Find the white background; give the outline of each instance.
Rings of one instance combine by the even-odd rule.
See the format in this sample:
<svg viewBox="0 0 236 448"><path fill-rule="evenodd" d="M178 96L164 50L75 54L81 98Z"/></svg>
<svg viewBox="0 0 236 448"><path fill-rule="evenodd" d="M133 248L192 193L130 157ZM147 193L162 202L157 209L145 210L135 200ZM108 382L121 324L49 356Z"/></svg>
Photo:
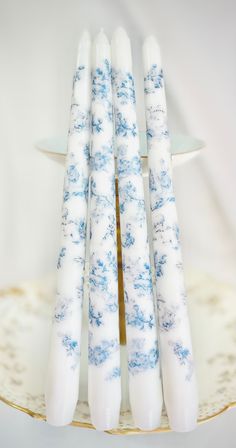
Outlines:
<svg viewBox="0 0 236 448"><path fill-rule="evenodd" d="M85 25L93 35L103 26L110 38L116 25L123 25L131 37L134 56L140 129L144 129L141 81L142 77L140 53L142 38L151 31L157 35L162 49L166 79L171 131L192 134L208 142L201 157L175 170L175 184L186 269L194 266L235 284L236 226L235 194L236 178L235 118L236 114L236 63L235 59L236 25L236 5L234 0L73 0L0 0L0 287L14 284L22 280L43 277L54 269L57 256L63 177L63 168L36 150L33 145L39 139L66 136L70 103L73 71L75 63L78 38ZM2 447L44 447L46 442L58 447L73 447L78 445L102 447L141 446L182 447L213 446L217 448L223 444L228 448L235 446L235 410L189 434L168 434L125 438L108 436L74 428L55 429L31 419L1 404L0 409L0 443Z"/></svg>

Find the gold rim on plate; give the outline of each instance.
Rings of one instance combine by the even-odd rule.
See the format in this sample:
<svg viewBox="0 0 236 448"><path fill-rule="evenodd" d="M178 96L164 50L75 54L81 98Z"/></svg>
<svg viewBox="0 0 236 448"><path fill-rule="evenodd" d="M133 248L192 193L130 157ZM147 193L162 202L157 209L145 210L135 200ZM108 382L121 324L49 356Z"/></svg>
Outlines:
<svg viewBox="0 0 236 448"><path fill-rule="evenodd" d="M143 433L141 434L158 433L171 432L171 428L167 427L165 428L158 428L154 430L150 431L142 431L137 428L131 429L117 429L105 431L106 433L116 435L133 435ZM29 409L16 404L8 400L1 396L0 397L0 401L11 407L24 413L37 420L46 421L46 416L42 414L33 411ZM228 410L236 407L236 402L231 402L226 405L219 411L207 417L198 420L198 424L202 424L214 419ZM95 427L90 423L81 422L77 421L73 421L70 425L87 429L95 430Z"/></svg>

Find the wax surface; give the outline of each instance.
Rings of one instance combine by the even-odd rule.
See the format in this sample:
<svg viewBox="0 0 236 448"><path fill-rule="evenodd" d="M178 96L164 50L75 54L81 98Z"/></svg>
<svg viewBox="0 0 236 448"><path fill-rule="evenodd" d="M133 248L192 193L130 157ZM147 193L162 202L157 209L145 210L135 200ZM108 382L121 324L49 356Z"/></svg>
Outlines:
<svg viewBox="0 0 236 448"><path fill-rule="evenodd" d="M119 420L121 397L120 362L119 326L118 287L117 256L116 227L115 169L113 141L113 122L111 76L111 56L110 45L105 34L102 30L94 39L92 62L92 98L91 163L90 194L90 265L89 282L90 286L89 301L88 396L92 423L99 430L109 430L118 426Z"/></svg>
<svg viewBox="0 0 236 448"><path fill-rule="evenodd" d="M61 244L57 267L57 289L56 304L53 319L51 342L46 393L46 414L48 423L58 426L69 424L73 419L74 412L78 398L80 363L82 314L84 279L85 253L87 220L88 184L89 177L90 109L91 88L90 75L91 70L90 63L90 53L91 43L89 34L86 30L82 36L79 44L77 65L74 77L67 153L62 213L62 221Z"/></svg>
<svg viewBox="0 0 236 448"><path fill-rule="evenodd" d="M160 376L159 352L153 294L152 275L151 270L143 180L139 147L139 142L135 102L135 91L132 70L132 58L130 41L124 29L118 28L115 32L112 39L112 54L114 105L115 117L115 138L117 147L120 221L121 225L122 259L124 286L127 348L129 377L129 392L132 415L136 426L144 430L152 430L159 426L162 407L162 392Z"/></svg>
<svg viewBox="0 0 236 448"><path fill-rule="evenodd" d="M198 398L187 307L179 233L174 191L173 190L169 134L167 124L167 112L162 65L159 46L154 36L149 36L145 41L143 47L144 77L144 88L146 108L147 136L149 172L149 185L152 228L152 236L155 272L157 305L159 322L160 348L164 400L171 428L176 431L189 431L195 428L197 423L198 407Z"/></svg>

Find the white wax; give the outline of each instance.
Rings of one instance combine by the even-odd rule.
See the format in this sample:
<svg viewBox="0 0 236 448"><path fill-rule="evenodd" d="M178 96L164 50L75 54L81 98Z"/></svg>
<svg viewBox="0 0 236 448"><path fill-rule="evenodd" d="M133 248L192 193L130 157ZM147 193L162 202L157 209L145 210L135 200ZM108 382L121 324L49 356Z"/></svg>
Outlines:
<svg viewBox="0 0 236 448"><path fill-rule="evenodd" d="M89 280L90 284L89 303L89 335L88 390L88 398L92 423L99 430L108 430L118 427L119 419L121 398L120 361L119 327L118 286L117 263L116 219L115 174L113 139L112 93L111 86L111 63L110 46L106 36L102 30L94 40L92 66L92 109L91 161L90 232L90 269Z"/></svg>
<svg viewBox="0 0 236 448"><path fill-rule="evenodd" d="M132 71L132 58L130 41L124 29L118 28L114 33L112 40L113 97L114 101L116 138L120 212L122 256L125 302L127 347L129 375L129 392L132 415L136 426L143 430L153 430L159 426L162 408L162 389L160 377L159 353L155 315L149 247L145 204L143 179L142 175L135 101L134 81Z"/></svg>
<svg viewBox="0 0 236 448"><path fill-rule="evenodd" d="M156 282L156 289L160 339L160 350L164 400L171 428L176 431L190 431L196 427L198 411L198 396L192 350L192 346L186 302L186 297L184 281L177 215L172 182L172 176L169 135L167 125L167 114L165 93L160 50L155 37L149 36L143 44L144 86L146 109L150 201L153 233L153 246Z"/></svg>
<svg viewBox="0 0 236 448"><path fill-rule="evenodd" d="M90 133L89 126L91 91L91 78L90 51L91 43L89 34L86 30L82 36L79 43L77 64L74 79L70 119L70 125L64 187L64 200L62 210L62 220L61 247L58 261L56 305L53 320L46 392L46 412L47 422L53 425L60 426L71 423L78 398L80 367L81 337L82 314L86 235L88 186L89 174L89 155Z"/></svg>

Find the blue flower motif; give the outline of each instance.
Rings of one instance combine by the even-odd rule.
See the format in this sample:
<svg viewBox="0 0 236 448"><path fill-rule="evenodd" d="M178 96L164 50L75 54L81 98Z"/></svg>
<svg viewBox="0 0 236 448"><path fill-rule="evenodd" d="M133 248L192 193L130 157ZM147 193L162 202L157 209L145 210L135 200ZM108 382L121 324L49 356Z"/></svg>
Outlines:
<svg viewBox="0 0 236 448"><path fill-rule="evenodd" d="M118 309L118 304L117 300L115 300L114 301L114 297L111 294L110 297L109 296L106 304L106 310L110 313L115 313ZM116 296L115 298L116 299Z"/></svg>
<svg viewBox="0 0 236 448"><path fill-rule="evenodd" d="M150 313L147 317L144 312L138 304L133 305L133 311L131 312L126 312L126 324L132 327L138 328L139 330L143 330L152 329L155 323L154 315Z"/></svg>
<svg viewBox="0 0 236 448"><path fill-rule="evenodd" d="M175 198L173 193L172 184L171 178L167 167L163 158L160 162L162 166L160 172L154 174L152 169L149 170L149 188L152 194L151 197L151 210L153 211L159 209L163 206L168 202L175 202Z"/></svg>
<svg viewBox="0 0 236 448"><path fill-rule="evenodd" d="M75 83L81 80L83 72L85 68L85 66L83 65L81 65L77 67L74 75L73 82L73 88L75 84Z"/></svg>
<svg viewBox="0 0 236 448"><path fill-rule="evenodd" d="M84 241L86 237L86 221L85 219L81 219L79 220L70 220L66 226L65 229L65 233L69 235L67 236L70 236L72 243L79 245L82 241Z"/></svg>
<svg viewBox="0 0 236 448"><path fill-rule="evenodd" d="M116 251L115 254L111 251L108 251L106 254L106 259L109 266L109 268L112 272L115 277L116 280L117 278L117 260Z"/></svg>
<svg viewBox="0 0 236 448"><path fill-rule="evenodd" d="M123 262L123 270L127 278L130 277L130 281L132 281L133 288L137 291L137 296L142 296L151 295L153 287L152 282L151 267L149 262L143 262L141 258L139 258L130 263ZM128 292L127 294L127 301L128 299Z"/></svg>
<svg viewBox="0 0 236 448"><path fill-rule="evenodd" d="M103 324L102 318L103 316L102 312L96 311L94 306L89 301L89 321L92 326L96 326L98 327Z"/></svg>
<svg viewBox="0 0 236 448"><path fill-rule="evenodd" d="M67 171L67 176L68 182L76 183L78 180L80 176L79 172L76 165L74 164L72 164L68 166Z"/></svg>
<svg viewBox="0 0 236 448"><path fill-rule="evenodd" d="M89 336L88 358L89 364L92 365L99 366L103 364L118 350L119 350L119 341L116 339L106 340L102 340L100 344L98 345L93 346L91 342L92 337L91 336L91 332Z"/></svg>
<svg viewBox="0 0 236 448"><path fill-rule="evenodd" d="M164 275L163 268L166 263L167 263L167 255L165 254L160 255L156 252L154 252L154 262L156 274L156 277L162 277Z"/></svg>
<svg viewBox="0 0 236 448"><path fill-rule="evenodd" d="M155 368L158 362L159 358L159 351L157 347L157 342L155 346L155 347L151 349L147 352L141 351L134 351L129 354L128 366L129 372L133 375L135 375L146 370Z"/></svg>
<svg viewBox="0 0 236 448"><path fill-rule="evenodd" d="M114 215L108 215L108 217L107 217L109 222L105 230L105 233L103 237L104 240L108 240L109 237L111 237L114 243L115 246L116 244L116 219Z"/></svg>
<svg viewBox="0 0 236 448"><path fill-rule="evenodd" d="M126 248L130 248L135 242L135 239L132 234L131 230L131 226L129 225L128 224L126 232L123 234L122 235L122 247Z"/></svg>
<svg viewBox="0 0 236 448"><path fill-rule="evenodd" d="M93 156L91 156L90 163L91 169L97 171L105 170L109 170L110 168L109 164L113 163L113 148L112 144L110 145L103 145L102 147L102 151L98 151L94 153L93 152Z"/></svg>
<svg viewBox="0 0 236 448"><path fill-rule="evenodd" d="M114 92L117 97L120 101L120 104L124 105L129 104L135 104L135 97L134 80L132 74L128 72L126 73L113 69L112 72L112 81Z"/></svg>
<svg viewBox="0 0 236 448"><path fill-rule="evenodd" d="M144 88L145 94L155 93L155 89L163 88L164 85L163 80L163 70L158 68L156 64L153 64L144 79L145 83L145 90Z"/></svg>
<svg viewBox="0 0 236 448"><path fill-rule="evenodd" d="M121 371L120 367L115 367L107 374L106 379L106 380L110 380L109 381L120 377L121 375Z"/></svg>
<svg viewBox="0 0 236 448"><path fill-rule="evenodd" d="M180 364L180 365L184 365L188 367L188 371L186 377L186 381L190 381L193 371L193 362L191 353L189 349L189 348L183 346L182 342L178 341L174 342L173 341L169 341L169 345L173 348L173 352L177 358Z"/></svg>
<svg viewBox="0 0 236 448"><path fill-rule="evenodd" d="M124 157L122 153L120 155L120 148L118 148L118 155L119 153L118 162L118 173L119 177L125 177L131 175L136 175L140 176L142 173L140 157L136 156L132 157L132 159L128 160Z"/></svg>
<svg viewBox="0 0 236 448"><path fill-rule="evenodd" d="M62 247L59 254L57 266L57 269L60 269L62 265L62 260L64 256L65 258L66 251L66 247Z"/></svg>
<svg viewBox="0 0 236 448"><path fill-rule="evenodd" d="M94 290L107 291L108 287L108 279L107 275L108 269L106 265L103 260L99 259L95 260L94 259L91 263L90 274L89 279L90 287Z"/></svg>
<svg viewBox="0 0 236 448"><path fill-rule="evenodd" d="M99 118L96 118L93 113L92 118L91 125L92 129L92 133L101 133L99 132L103 131L103 126L102 128L103 120Z"/></svg>
<svg viewBox="0 0 236 448"><path fill-rule="evenodd" d="M71 198L75 197L79 197L87 199L88 195L88 191L89 183L88 179L84 178L81 178L81 175L80 177L80 185L76 185L76 189L75 189L71 191L70 186L65 185L64 193L63 198L64 202L66 202L70 200Z"/></svg>
<svg viewBox="0 0 236 448"><path fill-rule="evenodd" d="M101 67L98 67L93 71L92 76L92 101L99 100L108 100L110 97L111 93L110 89L111 71L111 66L108 60L106 59L105 58L104 62Z"/></svg>
<svg viewBox="0 0 236 448"><path fill-rule="evenodd" d="M97 152L91 157L90 162L91 160L91 169L96 170L96 171L106 169L107 164L110 160L110 157L105 154L106 153L101 152Z"/></svg>
<svg viewBox="0 0 236 448"><path fill-rule="evenodd" d="M55 308L54 317L55 322L59 322L58 323L65 320L68 315L71 303L73 302L73 299L64 299L62 300L59 298L58 302Z"/></svg>
<svg viewBox="0 0 236 448"><path fill-rule="evenodd" d="M71 367L73 369L75 369L78 364L78 363L80 356L80 350L79 345L77 340L73 339L70 335L64 334L62 336L61 334L62 340L62 346L65 348L67 356L73 357L74 363Z"/></svg>
<svg viewBox="0 0 236 448"><path fill-rule="evenodd" d="M137 194L137 190L134 184L129 180L123 185L119 185L119 196L120 204L119 202L120 213L124 213L126 209L126 206L128 203L132 203L136 202L140 219L144 220L145 218L145 205L144 200L143 198L139 198Z"/></svg>
<svg viewBox="0 0 236 448"><path fill-rule="evenodd" d="M71 106L71 120L69 132L69 135L72 135L74 133L79 133L85 130L89 130L90 120L90 115L89 111L82 111L77 103L73 103Z"/></svg>
<svg viewBox="0 0 236 448"><path fill-rule="evenodd" d="M134 281L134 289L138 289L140 291L138 292L144 291L148 292L147 291L151 292L152 290L152 285L151 268L149 263L144 263L143 266L143 270L138 273L139 274L135 276Z"/></svg>
<svg viewBox="0 0 236 448"><path fill-rule="evenodd" d="M172 306L167 307L166 302L159 293L157 299L157 303L159 322L159 326L161 331L167 332L175 328L176 326L176 313L178 309L178 307L172 305Z"/></svg>
<svg viewBox="0 0 236 448"><path fill-rule="evenodd" d="M168 139L169 137L169 132L167 128L165 127L164 129L158 128L156 130L153 128L148 127L146 132L147 138L147 139L151 139L155 137L158 137L159 140L164 139Z"/></svg>
<svg viewBox="0 0 236 448"><path fill-rule="evenodd" d="M155 235L155 239L158 238L158 242L159 241L163 244L168 246L177 251L180 247L179 231L179 227L177 223L169 224L171 225L168 224L165 216L164 215L160 215L160 216L154 224Z"/></svg>
<svg viewBox="0 0 236 448"><path fill-rule="evenodd" d="M111 188L107 195L101 194L97 191L97 184L95 180L94 179L93 175L91 175L91 198L92 196L96 198L96 205L98 209L99 204L101 207L101 211L99 208L98 213L97 222L100 222L101 217L104 212L104 208L110 208L114 210L115 210L115 191L114 193L115 183L115 182L112 176L111 180Z"/></svg>
<svg viewBox="0 0 236 448"><path fill-rule="evenodd" d="M83 148L83 151L85 158L86 161L89 161L90 157L90 148L88 144L85 144Z"/></svg>
<svg viewBox="0 0 236 448"><path fill-rule="evenodd" d="M126 137L130 136L135 137L137 136L137 127L136 123L128 123L126 118L123 116L121 112L115 111L115 117L116 131L116 135L119 136Z"/></svg>

